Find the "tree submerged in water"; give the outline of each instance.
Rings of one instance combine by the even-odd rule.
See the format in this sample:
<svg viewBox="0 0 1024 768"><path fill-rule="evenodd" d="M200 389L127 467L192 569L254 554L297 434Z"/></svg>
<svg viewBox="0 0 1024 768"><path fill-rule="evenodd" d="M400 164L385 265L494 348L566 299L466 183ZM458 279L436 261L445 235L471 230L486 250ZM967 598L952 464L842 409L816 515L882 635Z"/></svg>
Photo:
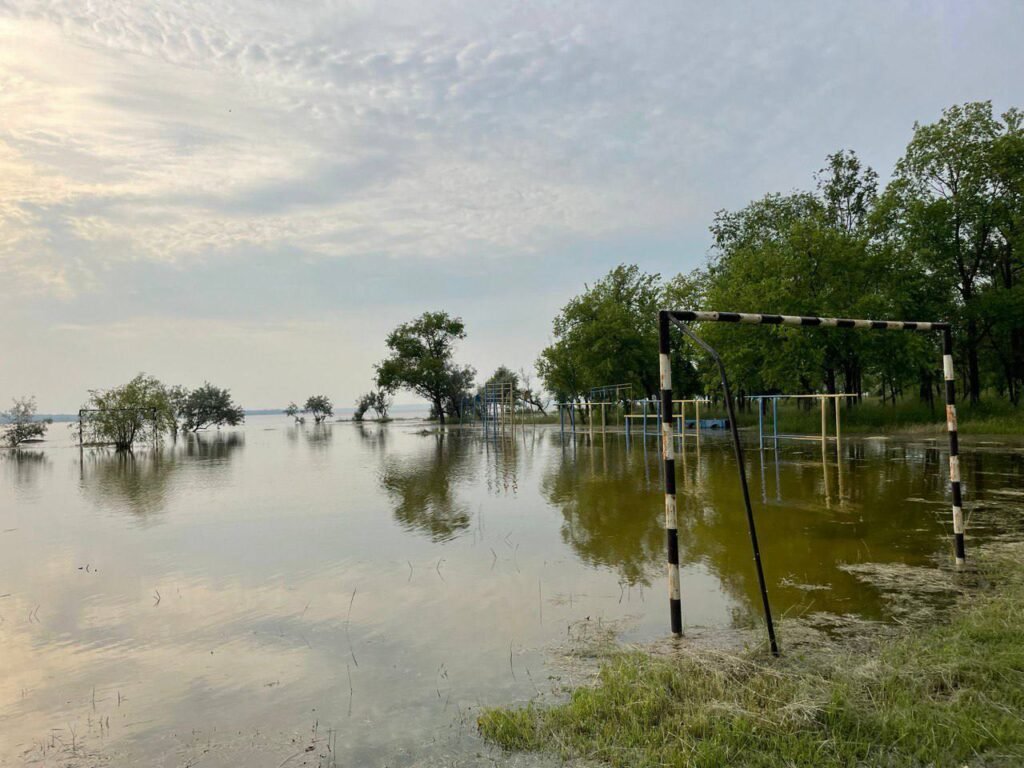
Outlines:
<svg viewBox="0 0 1024 768"><path fill-rule="evenodd" d="M81 437L83 442L113 445L117 451L129 451L136 443L160 441L167 432L176 437L180 430L194 433L212 426L235 426L244 422L244 410L233 402L229 390L206 383L200 388L191 391L180 385L168 386L152 376L141 373L126 384L107 390L92 390L87 404L81 411Z"/></svg>
<svg viewBox="0 0 1024 768"><path fill-rule="evenodd" d="M303 412L312 415L316 424L320 424L333 414L333 403L326 395L316 395L308 398L303 408Z"/></svg>
<svg viewBox="0 0 1024 768"><path fill-rule="evenodd" d="M0 412L0 417L5 422L0 442L13 449L23 443L31 440L40 439L44 436L50 421L35 420L36 406L35 397L13 398L12 408L5 412Z"/></svg>
<svg viewBox="0 0 1024 768"><path fill-rule="evenodd" d="M112 444L117 451L129 451L137 442L158 441L167 431L174 432L177 428L177 415L167 387L154 377L141 373L126 384L106 390L91 390L88 404L83 410L81 418L82 440L102 444Z"/></svg>
<svg viewBox="0 0 1024 768"><path fill-rule="evenodd" d="M212 426L236 426L244 422L244 409L234 404L228 389L214 386L207 382L201 387L188 393L179 408L178 415L181 420L181 426L185 431L196 432Z"/></svg>
<svg viewBox="0 0 1024 768"><path fill-rule="evenodd" d="M431 403L431 414L444 425L446 415L458 416L475 377L475 370L469 366L459 366L453 361L456 342L465 338L465 327L461 318L453 318L445 312L426 312L416 319L400 325L387 336L386 343L391 355L376 366L378 387L388 393L404 387Z"/></svg>
<svg viewBox="0 0 1024 768"><path fill-rule="evenodd" d="M375 412L379 421L386 421L388 411L391 407L392 401L390 394L385 389L375 389L361 396L355 403L355 410L353 416L353 421L363 421L366 413L371 409Z"/></svg>

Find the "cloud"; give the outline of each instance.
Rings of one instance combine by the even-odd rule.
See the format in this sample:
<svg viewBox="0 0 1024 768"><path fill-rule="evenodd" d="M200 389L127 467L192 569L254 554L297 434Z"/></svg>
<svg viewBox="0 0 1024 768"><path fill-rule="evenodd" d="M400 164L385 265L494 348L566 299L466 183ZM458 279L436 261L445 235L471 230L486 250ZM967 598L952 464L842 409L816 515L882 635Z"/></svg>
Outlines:
<svg viewBox="0 0 1024 768"><path fill-rule="evenodd" d="M15 299L0 304L0 323L16 329L74 312L106 322L110 313L187 279L158 282L177 271L191 275L192 291L203 275L233 275L204 308L184 294L158 305L172 319L218 316L229 306L247 321L245 285L283 286L259 305L274 316L303 315L328 274L350 302L424 308L425 275L457 276L464 301L499 300L505 285L536 286L546 295L565 295L619 260L638 260L646 268L675 272L700 263L712 213L769 192L807 184L827 151L853 146L884 174L906 143L913 120L932 120L948 103L990 97L1003 106L1024 101L1019 78L992 76L1024 64L1014 33L1024 16L1018 2L991 3L965 16L954 3L920 7L912 3L834 6L741 4L712 9L698 4L609 2L590 6L495 2L307 2L300 6L220 0L187 4L59 0L0 0L0 280ZM531 317L521 332L541 337L549 319ZM0 331L0 345L18 344L16 330Z"/></svg>

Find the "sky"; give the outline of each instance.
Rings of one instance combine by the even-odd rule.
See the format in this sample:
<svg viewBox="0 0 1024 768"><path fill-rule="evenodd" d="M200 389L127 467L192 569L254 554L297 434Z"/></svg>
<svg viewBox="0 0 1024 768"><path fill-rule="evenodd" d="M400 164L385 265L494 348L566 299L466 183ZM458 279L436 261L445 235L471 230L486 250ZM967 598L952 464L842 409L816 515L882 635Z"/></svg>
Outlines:
<svg viewBox="0 0 1024 768"><path fill-rule="evenodd" d="M344 406L371 387L389 329L430 309L463 317L468 334L457 355L485 376L500 364L529 369L551 338L551 320L565 302L620 262L669 276L706 262L713 214L771 193L810 187L828 152L852 148L886 180L917 122L933 122L950 104L991 99L997 110L1024 105L1024 2L1002 2L484 2L322 2L0 0L0 403L35 394L41 412L77 411L90 389L116 386L142 370L170 383L224 385L247 408L274 408L322 391Z"/></svg>

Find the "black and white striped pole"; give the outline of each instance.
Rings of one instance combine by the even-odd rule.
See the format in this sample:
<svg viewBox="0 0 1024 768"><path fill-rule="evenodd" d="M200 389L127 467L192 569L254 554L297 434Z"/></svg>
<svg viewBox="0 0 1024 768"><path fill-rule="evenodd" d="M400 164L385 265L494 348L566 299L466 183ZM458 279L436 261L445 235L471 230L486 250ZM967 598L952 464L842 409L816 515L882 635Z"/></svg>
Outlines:
<svg viewBox="0 0 1024 768"><path fill-rule="evenodd" d="M955 557L957 565L962 565L966 562L960 467L959 457L957 421L955 399L955 378L952 357L952 336L950 328L946 327L943 333L943 370L945 382L946 416L950 450L949 458Z"/></svg>
<svg viewBox="0 0 1024 768"><path fill-rule="evenodd" d="M659 315L659 359L662 414L669 414L668 418L660 418L662 450L664 463L665 510L671 632L676 635L682 635L681 597L679 567L678 526L677 510L672 409L672 390L669 325L670 321L668 313L662 311Z"/></svg>
<svg viewBox="0 0 1024 768"><path fill-rule="evenodd" d="M672 425L672 400L669 327L672 322L676 323L690 338L715 358L720 370L734 438L741 483L747 505L748 520L772 651L777 653L770 611L747 489L741 448L724 367L721 360L713 349L690 331L685 324L693 322L718 322L806 327L938 332L943 334L943 370L945 382L947 427L950 444L950 472L955 558L957 566L966 562L963 509L955 398L955 381L952 357L952 336L950 323L943 322L881 321L877 320L708 311L663 311L659 313L659 365L661 373L661 412L670 416L661 419L665 474L666 527L668 532L668 557L671 624L673 634L680 634L682 629L679 577L678 542Z"/></svg>

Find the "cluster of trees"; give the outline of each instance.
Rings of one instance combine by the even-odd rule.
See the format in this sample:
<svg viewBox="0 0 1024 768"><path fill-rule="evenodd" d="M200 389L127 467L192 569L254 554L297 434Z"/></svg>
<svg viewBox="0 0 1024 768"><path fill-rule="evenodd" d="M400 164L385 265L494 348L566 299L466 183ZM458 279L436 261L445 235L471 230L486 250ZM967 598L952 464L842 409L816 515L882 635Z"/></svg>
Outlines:
<svg viewBox="0 0 1024 768"><path fill-rule="evenodd" d="M13 398L11 410L0 412L0 422L2 422L2 432L0 432L0 443L8 447L13 448L28 441L43 438L51 420L40 420L35 417L36 411L36 403L34 397Z"/></svg>
<svg viewBox="0 0 1024 768"><path fill-rule="evenodd" d="M436 418L443 425L447 417L460 418L467 409L480 410L482 393L489 384L510 383L518 404L529 405L545 414L548 401L541 390L532 388L532 376L521 368L518 373L505 366L500 366L480 388L475 387L476 371L473 367L455 362L456 343L467 337L463 321L444 312L426 312L414 320L400 325L389 334L386 340L390 355L376 366L377 389L357 401L357 421L371 407L383 418L390 403L390 395L399 388L413 392L431 403L431 418Z"/></svg>
<svg viewBox="0 0 1024 768"><path fill-rule="evenodd" d="M314 419L315 424L320 424L333 415L334 409L331 399L324 395L309 396L301 408L293 401L284 410L285 415L295 419L296 423L304 422L304 417L299 414L310 414Z"/></svg>
<svg viewBox="0 0 1024 768"><path fill-rule="evenodd" d="M877 174L849 150L829 155L813 190L768 195L738 211L719 211L712 224L713 248L706 267L666 280L632 266L619 267L567 304L554 322L554 343L541 353L537 366L545 386L561 400L583 400L590 388L610 383L631 383L637 395L655 395L658 387L656 309L669 307L910 320L950 320L954 326L961 391L976 403L987 390L1019 403L1024 377L1024 127L1019 109L996 117L988 101L952 107L933 125L915 125L911 141L885 189L880 189ZM739 390L750 392L875 392L892 401L909 392L931 402L942 384L937 339L928 335L768 327L736 327L708 324L699 332L720 351ZM686 344L676 344L681 353L673 362L674 384L681 393L713 391L718 377L703 357Z"/></svg>
<svg viewBox="0 0 1024 768"><path fill-rule="evenodd" d="M363 395L355 401L354 421L363 421L365 415L369 410L373 410L377 414L377 418L382 421L387 420L387 414L392 404L392 398L389 391L382 389L375 389Z"/></svg>
<svg viewBox="0 0 1024 768"><path fill-rule="evenodd" d="M146 441L156 441L169 434L175 437L181 431L194 433L214 426L235 426L244 422L244 410L233 402L229 390L206 383L193 391L179 385L169 386L152 376L141 373L126 384L106 390L91 390L87 404L83 408L82 418L83 440L100 444L111 444L119 451L129 451L135 443Z"/></svg>

